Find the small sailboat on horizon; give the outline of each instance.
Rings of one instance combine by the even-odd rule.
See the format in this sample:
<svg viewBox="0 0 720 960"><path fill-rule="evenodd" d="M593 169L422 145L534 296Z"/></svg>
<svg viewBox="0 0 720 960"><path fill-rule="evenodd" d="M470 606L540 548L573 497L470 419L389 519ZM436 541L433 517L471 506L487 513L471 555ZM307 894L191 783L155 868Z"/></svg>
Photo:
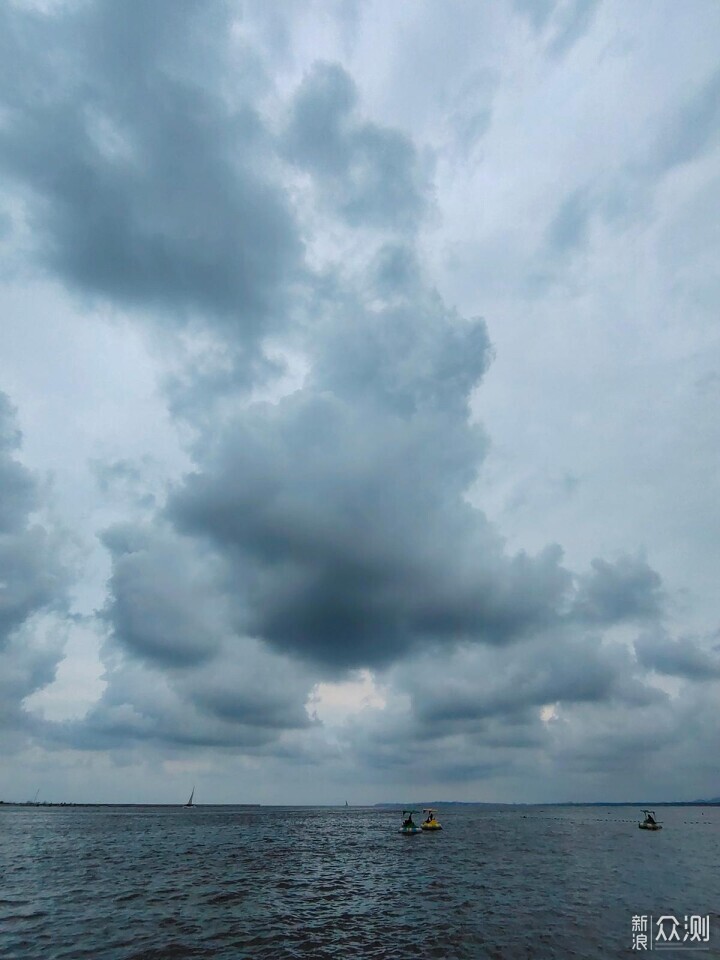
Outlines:
<svg viewBox="0 0 720 960"><path fill-rule="evenodd" d="M186 808L193 808L194 806L193 798L194 798L195 785L194 784L189 798L187 802L184 806Z"/></svg>

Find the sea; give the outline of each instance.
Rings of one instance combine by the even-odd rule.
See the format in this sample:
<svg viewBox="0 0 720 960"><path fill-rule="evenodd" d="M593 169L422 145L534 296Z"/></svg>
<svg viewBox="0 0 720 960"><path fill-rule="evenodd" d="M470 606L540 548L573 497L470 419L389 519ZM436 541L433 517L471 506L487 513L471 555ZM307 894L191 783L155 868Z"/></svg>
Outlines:
<svg viewBox="0 0 720 960"><path fill-rule="evenodd" d="M401 811L375 808L241 807L33 807L0 805L0 957L4 960L191 960L296 960L414 960L614 958L661 952L680 959L720 958L720 806L656 807L663 829L654 833L637 829L641 811L636 807L440 806L441 832L407 836L400 834Z"/></svg>

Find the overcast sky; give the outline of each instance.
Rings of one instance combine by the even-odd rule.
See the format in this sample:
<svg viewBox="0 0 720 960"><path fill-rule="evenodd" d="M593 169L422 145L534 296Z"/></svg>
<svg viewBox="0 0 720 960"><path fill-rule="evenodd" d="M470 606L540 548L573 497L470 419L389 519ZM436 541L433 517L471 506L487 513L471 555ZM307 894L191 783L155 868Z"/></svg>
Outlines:
<svg viewBox="0 0 720 960"><path fill-rule="evenodd" d="M198 802L326 803L448 799L492 801L687 799L720 795L720 562L720 341L718 334L720 239L720 6L713 0L376 1L10 0L0 16L0 799L183 802L194 783Z"/></svg>

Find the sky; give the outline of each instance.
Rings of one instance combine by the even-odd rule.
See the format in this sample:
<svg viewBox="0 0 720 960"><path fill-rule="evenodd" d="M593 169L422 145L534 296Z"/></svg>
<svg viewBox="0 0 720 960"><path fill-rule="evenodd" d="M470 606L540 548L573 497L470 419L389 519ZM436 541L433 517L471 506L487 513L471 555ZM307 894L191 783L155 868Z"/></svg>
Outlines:
<svg viewBox="0 0 720 960"><path fill-rule="evenodd" d="M682 800L720 796L720 568L720 342L718 331L720 240L720 7L712 0L610 0L388 1L10 0L0 14L0 799L183 803L194 784L198 803L369 803L410 800L512 802Z"/></svg>

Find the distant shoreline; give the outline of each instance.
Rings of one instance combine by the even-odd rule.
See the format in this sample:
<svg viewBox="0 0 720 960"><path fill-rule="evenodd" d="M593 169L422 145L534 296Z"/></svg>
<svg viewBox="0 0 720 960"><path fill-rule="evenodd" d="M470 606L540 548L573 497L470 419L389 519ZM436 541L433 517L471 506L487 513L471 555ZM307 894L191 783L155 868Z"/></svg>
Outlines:
<svg viewBox="0 0 720 960"><path fill-rule="evenodd" d="M421 808L426 809L438 809L444 807L463 807L467 806L519 808L574 807L621 807L628 806L644 808L661 807L714 806L720 806L720 797L705 800L675 801L640 800L634 801L597 801L577 802L571 801L530 803L514 802L510 803L504 802L444 801L405 803L398 803L394 802L373 804L374 808L399 809Z"/></svg>
<svg viewBox="0 0 720 960"><path fill-rule="evenodd" d="M14 807L77 808L145 808L166 809L185 808L187 804L177 803L134 803L112 802L72 802L10 801L0 800L0 806ZM206 808L213 807L230 807L244 809L260 808L262 804L210 804L195 804L192 806Z"/></svg>
<svg viewBox="0 0 720 960"><path fill-rule="evenodd" d="M394 802L351 805L349 809L376 809L397 810L460 807L503 807L507 809L561 807L640 807L638 808L720 806L720 797L706 800L680 801L655 801L651 800L625 801L554 802L542 803L501 803L462 801L441 801L404 803ZM29 801L14 801L0 800L0 807L71 808L173 809L184 808L186 804L178 803L71 802ZM345 808L340 804L258 804L236 803L206 803L193 806L204 809L213 808L256 809L278 807L301 808Z"/></svg>

